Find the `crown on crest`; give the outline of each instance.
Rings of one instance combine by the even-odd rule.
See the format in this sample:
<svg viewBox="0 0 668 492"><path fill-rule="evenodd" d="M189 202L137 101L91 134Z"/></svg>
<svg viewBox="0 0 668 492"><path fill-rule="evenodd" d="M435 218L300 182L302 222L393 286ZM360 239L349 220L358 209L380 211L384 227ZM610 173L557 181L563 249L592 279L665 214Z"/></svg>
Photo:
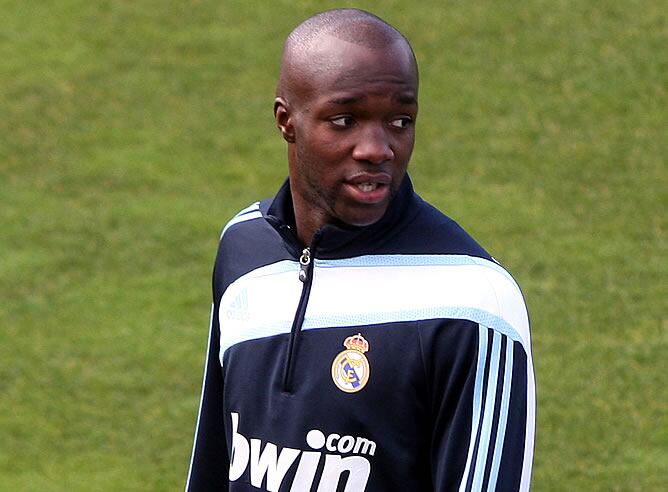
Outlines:
<svg viewBox="0 0 668 492"><path fill-rule="evenodd" d="M347 348L352 350L356 350L362 353L364 353L369 350L369 344L359 332L357 335L351 336L345 339L343 345Z"/></svg>

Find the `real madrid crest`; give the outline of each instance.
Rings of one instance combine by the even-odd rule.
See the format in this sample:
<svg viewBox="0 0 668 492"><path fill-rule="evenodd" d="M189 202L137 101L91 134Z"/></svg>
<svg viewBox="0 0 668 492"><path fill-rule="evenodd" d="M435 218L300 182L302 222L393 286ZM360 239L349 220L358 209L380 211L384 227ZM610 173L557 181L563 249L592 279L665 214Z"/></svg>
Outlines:
<svg viewBox="0 0 668 492"><path fill-rule="evenodd" d="M343 344L347 349L338 354L333 361L331 370L332 378L335 384L340 390L350 393L357 392L364 388L369 379L370 367L368 360L364 354L369 350L369 343L359 334L346 338Z"/></svg>

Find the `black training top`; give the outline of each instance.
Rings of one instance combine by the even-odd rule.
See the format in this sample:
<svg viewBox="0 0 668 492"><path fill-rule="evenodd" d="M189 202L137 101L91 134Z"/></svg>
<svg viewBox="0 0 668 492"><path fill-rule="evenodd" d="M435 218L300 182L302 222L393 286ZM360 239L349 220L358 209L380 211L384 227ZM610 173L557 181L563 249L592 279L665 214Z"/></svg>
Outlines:
<svg viewBox="0 0 668 492"><path fill-rule="evenodd" d="M305 249L296 238L289 182L285 183L274 199L256 203L238 213L223 230L213 275L213 305L205 375L187 491L254 490L283 491L410 491L529 490L533 452L535 417L535 392L528 318L521 292L511 276L456 223L417 196L407 176L382 219L369 227L325 226L315 234L312 244Z"/></svg>

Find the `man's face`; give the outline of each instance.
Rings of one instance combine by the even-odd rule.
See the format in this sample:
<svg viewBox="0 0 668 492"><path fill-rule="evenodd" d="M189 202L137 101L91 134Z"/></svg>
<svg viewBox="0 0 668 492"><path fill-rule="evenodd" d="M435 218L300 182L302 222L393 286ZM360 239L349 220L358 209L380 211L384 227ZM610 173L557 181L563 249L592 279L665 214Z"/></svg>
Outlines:
<svg viewBox="0 0 668 492"><path fill-rule="evenodd" d="M309 220L318 225L341 222L349 225L364 226L373 224L383 216L404 177L414 144L417 109L417 75L410 51L403 43L397 42L381 50L375 50L325 36L320 47L321 53L314 62L315 68L304 82L303 89L292 108L291 121L294 128L294 141L290 148L290 179L296 213L308 214Z"/></svg>

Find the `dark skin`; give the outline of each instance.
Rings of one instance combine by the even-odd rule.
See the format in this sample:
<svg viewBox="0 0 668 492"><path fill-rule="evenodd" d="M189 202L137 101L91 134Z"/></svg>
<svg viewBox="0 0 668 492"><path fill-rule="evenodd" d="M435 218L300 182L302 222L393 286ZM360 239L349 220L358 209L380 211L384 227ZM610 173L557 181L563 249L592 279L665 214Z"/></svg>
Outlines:
<svg viewBox="0 0 668 492"><path fill-rule="evenodd" d="M418 85L417 72L411 50L403 40L395 40L382 49L374 49L345 41L328 35L322 35L304 52L286 53L274 108L277 125L288 145L289 172L298 239L305 245L309 245L316 231L326 224L370 225L382 218L405 175L414 145Z"/></svg>

